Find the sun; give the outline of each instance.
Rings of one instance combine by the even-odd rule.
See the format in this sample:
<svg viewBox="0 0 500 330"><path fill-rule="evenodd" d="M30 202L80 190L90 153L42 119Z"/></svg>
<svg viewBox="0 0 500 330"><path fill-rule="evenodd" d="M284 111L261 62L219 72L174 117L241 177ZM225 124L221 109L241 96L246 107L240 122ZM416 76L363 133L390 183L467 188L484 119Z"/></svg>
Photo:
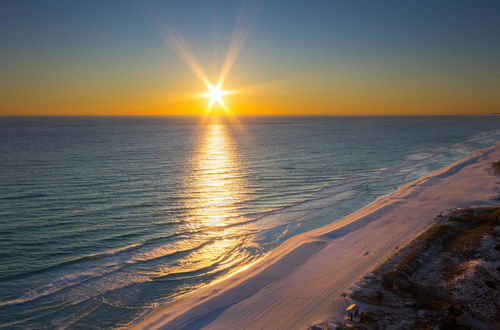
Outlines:
<svg viewBox="0 0 500 330"><path fill-rule="evenodd" d="M230 93L231 92L222 90L220 84L214 86L212 85L208 85L208 92L204 93L203 96L210 99L207 108L209 110L215 105L219 105L226 110L228 109L228 108L223 99L223 96L230 94Z"/></svg>
<svg viewBox="0 0 500 330"><path fill-rule="evenodd" d="M222 87L222 82L220 81L216 84L209 83L208 81L205 81L205 85L208 91L204 93L196 94L192 97L199 98L204 98L208 99L208 103L206 105L204 113L205 115L212 114L224 114L228 115L233 113L230 108L224 101L224 97L231 94L236 94L239 92L236 90L224 90Z"/></svg>

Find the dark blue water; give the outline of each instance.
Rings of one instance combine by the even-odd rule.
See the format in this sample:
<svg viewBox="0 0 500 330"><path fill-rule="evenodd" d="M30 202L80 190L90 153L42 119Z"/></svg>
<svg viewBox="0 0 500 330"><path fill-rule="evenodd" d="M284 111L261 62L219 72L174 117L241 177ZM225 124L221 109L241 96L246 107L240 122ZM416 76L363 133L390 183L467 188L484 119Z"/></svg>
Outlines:
<svg viewBox="0 0 500 330"><path fill-rule="evenodd" d="M234 124L220 117L201 123L199 118L168 117L0 118L0 327L17 328L109 328L127 325L167 300L221 278L259 258L291 236L333 222L410 181L468 155L474 150L492 145L500 139L500 116L476 117L244 117Z"/></svg>

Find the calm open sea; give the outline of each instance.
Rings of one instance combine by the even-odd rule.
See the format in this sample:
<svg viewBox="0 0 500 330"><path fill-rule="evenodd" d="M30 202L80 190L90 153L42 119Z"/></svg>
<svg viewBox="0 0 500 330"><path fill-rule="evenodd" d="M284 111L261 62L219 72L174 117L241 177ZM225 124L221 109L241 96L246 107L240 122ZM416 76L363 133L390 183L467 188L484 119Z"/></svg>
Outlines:
<svg viewBox="0 0 500 330"><path fill-rule="evenodd" d="M500 140L500 116L474 116L470 117L243 117L236 124L219 117L202 123L199 118L147 117L54 117L0 118L0 328L107 328L127 325L167 300L216 280L261 257L291 236L331 223L406 183Z"/></svg>

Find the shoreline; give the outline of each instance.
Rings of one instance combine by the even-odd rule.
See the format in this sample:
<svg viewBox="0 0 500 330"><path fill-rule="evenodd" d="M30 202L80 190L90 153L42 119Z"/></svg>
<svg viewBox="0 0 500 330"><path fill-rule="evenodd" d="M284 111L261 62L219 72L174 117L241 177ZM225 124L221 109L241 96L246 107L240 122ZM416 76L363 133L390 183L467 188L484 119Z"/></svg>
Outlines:
<svg viewBox="0 0 500 330"><path fill-rule="evenodd" d="M500 159L500 142L490 147L476 151L470 156L404 185L392 193L380 198L340 220L320 228L292 237L259 261L235 272L228 278L174 299L148 314L143 320L131 325L132 329L179 328L265 328L304 328L321 322L343 312L342 308L345 301L341 294L351 288L359 278L382 263L428 228L434 221L434 217L446 210L462 207L498 205L498 201L491 200L491 195L495 194L495 183L498 179L490 169L492 162Z"/></svg>

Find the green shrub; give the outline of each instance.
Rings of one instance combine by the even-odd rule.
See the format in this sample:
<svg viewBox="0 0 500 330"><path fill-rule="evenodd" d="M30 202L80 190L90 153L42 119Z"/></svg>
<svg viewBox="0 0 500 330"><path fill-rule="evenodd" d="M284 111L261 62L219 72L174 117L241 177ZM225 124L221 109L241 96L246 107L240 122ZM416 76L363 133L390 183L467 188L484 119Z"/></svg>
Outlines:
<svg viewBox="0 0 500 330"><path fill-rule="evenodd" d="M496 161L492 163L492 167L494 171L495 174L500 175L500 160L498 161Z"/></svg>

